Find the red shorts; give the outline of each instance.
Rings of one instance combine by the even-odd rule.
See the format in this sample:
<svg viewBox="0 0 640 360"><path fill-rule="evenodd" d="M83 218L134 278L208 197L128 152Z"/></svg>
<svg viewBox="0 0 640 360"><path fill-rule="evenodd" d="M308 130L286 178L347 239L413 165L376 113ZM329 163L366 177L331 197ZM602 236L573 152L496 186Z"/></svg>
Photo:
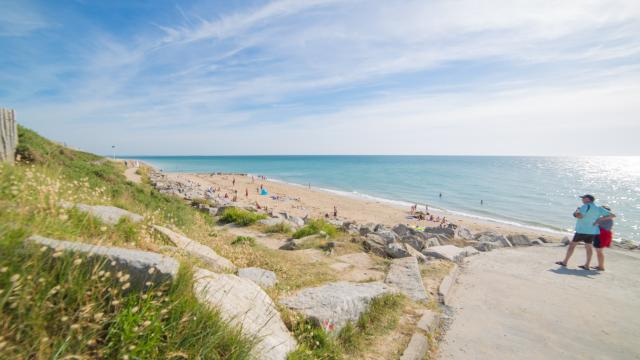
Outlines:
<svg viewBox="0 0 640 360"><path fill-rule="evenodd" d="M603 248L608 247L611 245L612 239L612 232L601 228L600 230L600 234L594 244L595 248Z"/></svg>

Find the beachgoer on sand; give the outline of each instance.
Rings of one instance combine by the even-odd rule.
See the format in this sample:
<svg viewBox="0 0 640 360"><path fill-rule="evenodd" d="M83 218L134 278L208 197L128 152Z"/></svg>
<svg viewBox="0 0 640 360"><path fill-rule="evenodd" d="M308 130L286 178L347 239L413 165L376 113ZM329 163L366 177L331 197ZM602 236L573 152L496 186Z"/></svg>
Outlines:
<svg viewBox="0 0 640 360"><path fill-rule="evenodd" d="M591 268L595 270L604 271L605 269L604 262L605 264L604 248L609 247L611 244L613 235L612 228L614 224L613 219L606 219L603 217L595 221L595 224L598 225L600 233L596 237L594 241L594 246L596 250L598 264L599 265ZM607 206L603 206L601 207L610 212L612 210Z"/></svg>
<svg viewBox="0 0 640 360"><path fill-rule="evenodd" d="M236 181L234 177L232 181L232 186L235 186Z"/></svg>
<svg viewBox="0 0 640 360"><path fill-rule="evenodd" d="M597 205L593 195L587 194L580 197L583 204L574 211L573 215L576 219L575 233L572 241L569 245L564 260L555 263L561 266L566 267L577 245L582 242L585 244L586 256L586 263L578 267L585 270L590 270L590 264L593 253L593 249L592 245L601 232L598 224L604 221L613 219L615 215L606 209Z"/></svg>
<svg viewBox="0 0 640 360"><path fill-rule="evenodd" d="M338 211L336 206L334 206L333 213L333 217L336 218L337 218L338 214Z"/></svg>
<svg viewBox="0 0 640 360"><path fill-rule="evenodd" d="M248 189L247 187L245 190L245 197L248 198L249 194Z"/></svg>

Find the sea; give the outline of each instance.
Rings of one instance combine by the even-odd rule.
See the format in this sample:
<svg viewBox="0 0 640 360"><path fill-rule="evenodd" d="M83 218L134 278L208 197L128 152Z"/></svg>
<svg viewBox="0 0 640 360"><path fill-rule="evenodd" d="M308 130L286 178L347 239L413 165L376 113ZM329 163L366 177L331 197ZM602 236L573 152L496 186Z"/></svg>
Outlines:
<svg viewBox="0 0 640 360"><path fill-rule="evenodd" d="M208 173L219 172L264 175L274 180L317 188L336 193L376 200L407 207L414 204L481 219L531 228L559 232L572 232L575 221L571 214L580 204L579 194L594 194L597 203L610 206L617 216L614 228L615 238L640 241L640 157L532 157L510 156L129 156L130 159L139 159L167 172L189 172Z"/></svg>

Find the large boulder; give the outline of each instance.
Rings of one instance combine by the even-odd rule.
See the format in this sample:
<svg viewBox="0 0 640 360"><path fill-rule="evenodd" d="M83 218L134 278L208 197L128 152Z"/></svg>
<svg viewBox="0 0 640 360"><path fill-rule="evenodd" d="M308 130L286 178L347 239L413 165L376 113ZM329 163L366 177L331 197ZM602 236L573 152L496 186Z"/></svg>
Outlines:
<svg viewBox="0 0 640 360"><path fill-rule="evenodd" d="M428 301L428 296L424 287L417 259L414 257L408 257L400 259L396 259L392 261L389 271L385 279L385 283L397 288L403 294L415 301Z"/></svg>
<svg viewBox="0 0 640 360"><path fill-rule="evenodd" d="M381 236L374 233L368 233L362 243L363 247L366 251L371 252L379 256L386 257L386 252L385 248L388 242Z"/></svg>
<svg viewBox="0 0 640 360"><path fill-rule="evenodd" d="M422 235L416 235L409 234L401 236L401 237L399 241L408 245L419 251L421 251L425 246L425 241Z"/></svg>
<svg viewBox="0 0 640 360"><path fill-rule="evenodd" d="M480 242L487 242L492 244L495 248L502 247L511 247L513 246L509 240L503 235L491 232L484 232L476 234L475 239Z"/></svg>
<svg viewBox="0 0 640 360"><path fill-rule="evenodd" d="M305 225L305 221L301 218L296 216L292 216L290 215L287 220L291 223L296 227L302 227Z"/></svg>
<svg viewBox="0 0 640 360"><path fill-rule="evenodd" d="M198 268L194 275L194 290L199 300L218 309L225 320L241 328L243 332L256 338L258 342L255 351L257 358L272 360L283 360L287 358L287 354L296 349L297 343L287 329L281 318L277 308L269 296L257 285L253 281L229 274L219 274Z"/></svg>
<svg viewBox="0 0 640 360"><path fill-rule="evenodd" d="M359 232L361 236L365 236L371 233L374 233L376 225L372 223L367 223L369 224L362 224L359 229Z"/></svg>
<svg viewBox="0 0 640 360"><path fill-rule="evenodd" d="M82 254L104 260L110 260L105 264L127 273L130 277L130 281L132 289L143 289L148 281L158 282L170 280L177 275L179 267L179 262L168 256L152 252L114 247L103 246L69 241L55 240L35 235L28 238L26 241L58 251L69 251Z"/></svg>
<svg viewBox="0 0 640 360"><path fill-rule="evenodd" d="M429 235L428 236L436 235L441 235L449 239L453 239L455 236L455 230L451 228L439 227L427 227L424 229L424 233Z"/></svg>
<svg viewBox="0 0 640 360"><path fill-rule="evenodd" d="M409 226L403 224L399 224L395 226L394 226L392 230L401 237L408 236L417 236L423 238L425 238L423 233Z"/></svg>
<svg viewBox="0 0 640 360"><path fill-rule="evenodd" d="M139 215L117 207L100 205L90 205L78 203L79 204L62 203L61 205L66 208L70 208L74 207L81 211L86 212L99 219L106 224L114 225L118 223L121 219L126 218L133 222L140 222L144 220L143 216Z"/></svg>
<svg viewBox="0 0 640 360"><path fill-rule="evenodd" d="M423 249L427 247L439 246L442 245L437 237L433 237L426 240L425 240Z"/></svg>
<svg viewBox="0 0 640 360"><path fill-rule="evenodd" d="M298 250L303 248L305 243L312 241L322 240L326 239L326 234L318 233L320 234L315 234L304 237L297 239L292 238L287 240L279 249L282 250Z"/></svg>
<svg viewBox="0 0 640 360"><path fill-rule="evenodd" d="M153 225L154 229L165 236L179 249L183 250L192 256L196 257L215 270L222 271L235 271L236 269L235 265L227 259L217 254L213 249L165 227L157 225Z"/></svg>
<svg viewBox="0 0 640 360"><path fill-rule="evenodd" d="M384 228L380 228L376 230L375 234L380 236L385 239L386 242L389 243L397 241L399 237L396 233L390 230Z"/></svg>
<svg viewBox="0 0 640 360"><path fill-rule="evenodd" d="M282 299L280 303L307 316L318 324L330 324L329 330L333 329L337 333L349 322L356 322L362 313L367 309L370 302L375 298L386 293L395 292L395 289L381 282L360 283L344 282L335 282L312 288L304 289L294 295Z"/></svg>
<svg viewBox="0 0 640 360"><path fill-rule="evenodd" d="M477 250L482 252L486 252L491 251L499 247L493 243L489 242L481 242L475 241L472 246Z"/></svg>
<svg viewBox="0 0 640 360"><path fill-rule="evenodd" d="M267 226L272 226L277 225L281 223L286 223L286 220L281 218L275 217L274 218L270 218L264 219L259 220L258 223Z"/></svg>
<svg viewBox="0 0 640 360"><path fill-rule="evenodd" d="M511 243L514 246L532 246L531 241L528 237L527 235L521 234L511 234L513 235L508 235L507 238Z"/></svg>
<svg viewBox="0 0 640 360"><path fill-rule="evenodd" d="M277 279L276 274L272 271L267 270L255 267L251 267L247 268L242 268L238 270L238 277L249 279L263 288L270 288L276 285Z"/></svg>
<svg viewBox="0 0 640 360"><path fill-rule="evenodd" d="M385 248L385 252L388 257L393 258L395 259L400 258L410 257L412 255L408 252L407 247L407 245L400 243L393 242L393 243L386 244Z"/></svg>
<svg viewBox="0 0 640 360"><path fill-rule="evenodd" d="M425 256L448 260L454 262L461 262L465 257L477 254L478 252L477 250L471 247L460 248L453 245L444 245L427 248L425 248L422 252Z"/></svg>
<svg viewBox="0 0 640 360"><path fill-rule="evenodd" d="M466 240L474 240L473 235L470 230L467 229L462 227L459 227L456 232L456 236L461 239Z"/></svg>

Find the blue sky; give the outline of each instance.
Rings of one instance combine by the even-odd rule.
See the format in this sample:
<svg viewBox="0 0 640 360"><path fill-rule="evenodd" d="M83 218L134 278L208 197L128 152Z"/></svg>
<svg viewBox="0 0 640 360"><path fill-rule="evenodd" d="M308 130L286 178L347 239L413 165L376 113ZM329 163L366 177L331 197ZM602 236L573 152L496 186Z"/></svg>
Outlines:
<svg viewBox="0 0 640 360"><path fill-rule="evenodd" d="M640 0L487 1L349 1L320 0L228 1L54 1L4 0L0 18L0 106L15 108L21 123L49 137L89 151L106 154L114 144L121 154L375 154L640 155Z"/></svg>

